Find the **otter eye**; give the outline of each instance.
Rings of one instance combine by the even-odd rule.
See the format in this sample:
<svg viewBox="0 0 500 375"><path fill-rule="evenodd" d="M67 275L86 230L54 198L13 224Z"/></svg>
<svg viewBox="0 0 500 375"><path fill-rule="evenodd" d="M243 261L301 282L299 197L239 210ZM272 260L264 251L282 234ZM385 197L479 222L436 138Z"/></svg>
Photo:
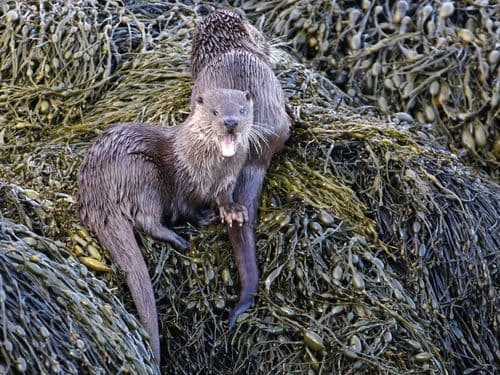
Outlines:
<svg viewBox="0 0 500 375"><path fill-rule="evenodd" d="M241 107L240 110L240 114L246 114L247 110L245 107Z"/></svg>
<svg viewBox="0 0 500 375"><path fill-rule="evenodd" d="M213 114L214 116L218 116L219 115L219 111L215 110L213 110Z"/></svg>

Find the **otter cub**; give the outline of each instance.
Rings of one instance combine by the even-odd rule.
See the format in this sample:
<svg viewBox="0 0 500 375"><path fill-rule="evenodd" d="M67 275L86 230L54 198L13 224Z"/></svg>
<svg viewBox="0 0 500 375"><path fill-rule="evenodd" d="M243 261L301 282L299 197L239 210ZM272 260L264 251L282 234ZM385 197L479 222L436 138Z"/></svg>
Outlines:
<svg viewBox="0 0 500 375"><path fill-rule="evenodd" d="M133 230L142 231L156 239L167 241L180 250L186 249L189 243L166 226L182 221L189 221L203 224L206 218L201 213L214 202L218 207L221 219L232 225L233 220L242 225L248 220L246 207L233 202L232 195L237 178L246 159L252 135L253 117L253 102L249 92L226 89L218 89L205 92L197 97L191 113L184 123L170 127L134 124L119 124L107 130L95 140L85 157L78 174L77 208L82 221L96 234L101 244L107 248L116 263L126 274L126 280L137 309L141 322L150 336L152 347L158 359L160 354L159 335L155 300L148 270L134 236Z"/></svg>
<svg viewBox="0 0 500 375"><path fill-rule="evenodd" d="M262 35L252 25L236 12L225 9L219 9L209 14L195 29L190 59L192 75L195 80L191 102L195 106L195 98L210 90L222 88L250 91L254 100L254 117L256 133L259 139L250 146L249 156L239 176L234 192L234 201L247 207L249 220L245 225L228 227L230 238L238 267L241 288L239 304L230 312L229 327L233 326L238 316L250 307L258 287L258 270L256 260L254 227L256 223L259 199L264 178L273 156L280 151L288 138L291 125L285 106L285 97L279 82L268 64L269 46Z"/></svg>

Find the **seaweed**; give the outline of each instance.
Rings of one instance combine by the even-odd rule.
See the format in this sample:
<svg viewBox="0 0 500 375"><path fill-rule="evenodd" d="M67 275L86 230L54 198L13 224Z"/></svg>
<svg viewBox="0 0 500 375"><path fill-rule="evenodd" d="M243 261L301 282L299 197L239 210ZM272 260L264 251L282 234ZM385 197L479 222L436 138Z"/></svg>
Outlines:
<svg viewBox="0 0 500 375"><path fill-rule="evenodd" d="M359 2L305 1L288 2L276 0L263 3L258 1L230 1L231 5L238 6L269 35L278 38L300 56L301 60L323 72L359 104L375 106L385 114L399 113L414 122L415 129L433 137L440 144L460 156L463 162L489 174L498 181L500 138L498 127L500 84L498 73L500 54L498 50L498 5L491 1L418 1L363 1Z"/></svg>
<svg viewBox="0 0 500 375"><path fill-rule="evenodd" d="M175 229L192 243L189 252L183 253L138 233L156 293L162 338L163 373L358 373L495 373L500 359L498 340L498 293L500 188L493 172L488 175L473 166L485 167L475 163L464 165L463 154L445 146L435 128L415 123L407 108L360 105L356 98L367 99L354 73L349 87L340 85L322 64L319 55L305 55L298 35L290 34L291 48L274 39L271 55L276 73L288 97L288 111L294 123L293 134L284 151L273 161L265 182L260 208L257 248L261 280L256 304L238 320L236 330L227 330L227 316L238 297L237 273L225 229L221 224L199 229L188 225ZM50 121L29 105L33 89L38 99L45 89L29 84L23 69L18 69L20 82L5 74L13 57L9 48L0 49L3 99L7 106L1 106L0 153L0 200L2 247L12 250L0 256L0 266L13 276L2 276L3 285L21 284L26 280L40 288L39 295L60 296L31 277L26 262L39 272L66 272L65 264L71 264L71 277L102 288L103 294L90 291L107 302L119 296L130 311L134 312L121 276L103 248L80 224L75 211L76 171L92 139L112 123L133 121L172 125L187 117L192 83L187 65L190 43L197 16L207 10L177 2L79 2L68 7L81 7L82 16L115 26L105 47L111 57L110 75L106 83L61 99L61 114L74 108L74 114L54 116ZM136 323L117 348L97 345L95 331L81 331L87 352L118 356L125 346L134 353L149 353L148 348L135 334L142 332L135 319L116 306L112 308L119 318ZM283 36L284 29L270 26L282 9L272 2L242 4L249 18L273 35ZM39 337L10 335L16 354L21 346L29 351L9 357L9 370L34 360ZM29 12L33 4L10 1L0 17L0 31L14 24L6 16L13 8ZM371 51L368 42L364 48L356 49L344 63L354 70ZM76 79L83 74L67 67L67 77L52 68L47 75L53 82ZM382 43L378 54L410 41L395 33ZM314 10L299 2L286 13L307 17ZM53 345L50 350L70 359L73 347ZM54 244L64 256L46 255L43 244ZM100 333L112 331L104 316L94 329ZM75 325L95 318L85 309L83 314L75 315ZM345 15L352 13L333 5L321 11ZM2 302L9 314L17 314L20 305ZM49 62L58 51L52 48L39 51ZM54 336L66 337L64 325L52 326ZM92 354L95 366L109 365L108 359ZM21 55L37 44L33 43L16 44ZM462 9L456 3L452 17L479 9ZM154 363L144 354L140 362L154 370ZM348 44L339 41L334 50L341 55ZM96 277L86 271L74 258L94 270ZM123 361L133 373L136 360ZM0 340L0 351L4 356L9 346ZM35 297L24 301L37 306L42 303ZM458 67L474 66L465 57ZM333 32L326 38L347 38L349 33L335 36ZM366 10L367 31L373 16ZM490 128L487 144L491 144L494 128ZM477 116L489 116L493 107ZM443 127L452 126L444 116ZM53 304L40 307L50 312ZM355 91L344 93L338 86ZM399 98L387 96L388 103ZM419 10L413 5L406 12Z"/></svg>

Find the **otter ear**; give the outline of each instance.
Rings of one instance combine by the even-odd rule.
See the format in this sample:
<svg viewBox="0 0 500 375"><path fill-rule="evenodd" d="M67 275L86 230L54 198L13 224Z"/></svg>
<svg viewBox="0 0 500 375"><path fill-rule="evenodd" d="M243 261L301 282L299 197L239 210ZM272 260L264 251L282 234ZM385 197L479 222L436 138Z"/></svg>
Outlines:
<svg viewBox="0 0 500 375"><path fill-rule="evenodd" d="M199 104L203 104L203 100L202 96L199 96L196 98L196 102Z"/></svg>
<svg viewBox="0 0 500 375"><path fill-rule="evenodd" d="M248 102L249 101L253 100L252 93L251 95L250 91L247 90L244 92L245 98Z"/></svg>

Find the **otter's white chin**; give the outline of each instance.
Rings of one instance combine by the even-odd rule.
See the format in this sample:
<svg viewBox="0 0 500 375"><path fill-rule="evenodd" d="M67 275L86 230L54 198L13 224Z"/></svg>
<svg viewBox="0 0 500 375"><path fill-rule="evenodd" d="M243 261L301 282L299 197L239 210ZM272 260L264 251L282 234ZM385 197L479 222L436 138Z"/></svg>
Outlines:
<svg viewBox="0 0 500 375"><path fill-rule="evenodd" d="M231 157L235 155L236 151L236 138L235 136L230 134L225 134L220 140L220 142L221 152L224 157Z"/></svg>

